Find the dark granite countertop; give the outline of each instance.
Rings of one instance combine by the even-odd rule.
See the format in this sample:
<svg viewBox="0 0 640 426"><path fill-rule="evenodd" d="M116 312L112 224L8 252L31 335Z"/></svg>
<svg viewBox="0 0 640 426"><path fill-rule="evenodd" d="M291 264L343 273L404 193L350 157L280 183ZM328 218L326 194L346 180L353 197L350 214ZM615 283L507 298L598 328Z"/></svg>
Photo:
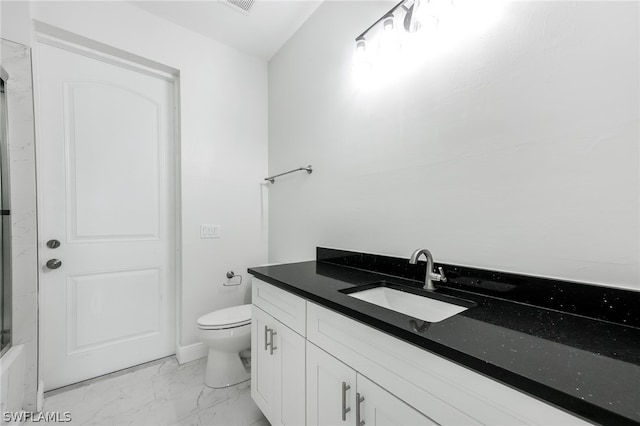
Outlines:
<svg viewBox="0 0 640 426"><path fill-rule="evenodd" d="M423 283L412 278L425 273L423 264L412 270L406 260L318 248L318 261L249 268L249 273L262 280L488 376L592 422L609 425L640 424L640 329L637 316L639 293L472 269L442 264L450 280L445 284L437 283L437 293L474 302L474 306L459 314L437 323L427 323L348 296L342 290L383 280L420 289ZM606 302L603 309L593 301L598 298ZM542 303L539 296L547 291L547 302ZM567 299L580 301L563 308Z"/></svg>

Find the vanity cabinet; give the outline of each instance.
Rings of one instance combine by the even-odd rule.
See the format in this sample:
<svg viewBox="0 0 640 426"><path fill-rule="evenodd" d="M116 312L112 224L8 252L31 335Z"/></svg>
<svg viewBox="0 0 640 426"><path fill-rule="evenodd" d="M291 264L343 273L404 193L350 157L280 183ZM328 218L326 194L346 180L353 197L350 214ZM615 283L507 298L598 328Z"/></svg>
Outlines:
<svg viewBox="0 0 640 426"><path fill-rule="evenodd" d="M252 307L252 364L251 377L252 381L251 392L253 399L272 425L301 425L305 423L305 338L275 318L268 311L279 313L279 309L274 309L273 302L279 308L288 308L281 300L297 300L288 298L279 300L277 293L279 289L268 289L257 294ZM296 297L301 305L304 311L305 301ZM272 302L268 303L260 298L266 296Z"/></svg>
<svg viewBox="0 0 640 426"><path fill-rule="evenodd" d="M435 423L445 425L530 425L534 424L581 425L589 424L574 416L425 350L402 341L378 330L311 302L307 302L307 340L358 372L358 379L365 377L407 405L422 413Z"/></svg>
<svg viewBox="0 0 640 426"><path fill-rule="evenodd" d="M416 346L412 345L357 321L254 278L253 285L252 357L252 398L273 425L363 425L399 425L403 424L418 425L513 425L542 424L573 425L588 424L579 418ZM365 398L358 402L358 395Z"/></svg>
<svg viewBox="0 0 640 426"><path fill-rule="evenodd" d="M334 425L352 425L365 424L370 426L379 425L435 425L433 421L346 365L312 343L307 342L307 355L306 359L307 367L307 426Z"/></svg>

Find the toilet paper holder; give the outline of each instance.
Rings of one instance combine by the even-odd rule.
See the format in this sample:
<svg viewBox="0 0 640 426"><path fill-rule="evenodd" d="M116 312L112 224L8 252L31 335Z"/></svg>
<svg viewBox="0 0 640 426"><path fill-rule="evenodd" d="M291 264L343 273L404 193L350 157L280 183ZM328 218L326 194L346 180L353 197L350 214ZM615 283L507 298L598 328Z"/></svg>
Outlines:
<svg viewBox="0 0 640 426"><path fill-rule="evenodd" d="M226 276L229 282L223 283L223 286L238 286L242 284L243 279L242 275L237 275L232 271L231 270L226 273ZM232 282L234 278L239 278L239 281L235 283Z"/></svg>

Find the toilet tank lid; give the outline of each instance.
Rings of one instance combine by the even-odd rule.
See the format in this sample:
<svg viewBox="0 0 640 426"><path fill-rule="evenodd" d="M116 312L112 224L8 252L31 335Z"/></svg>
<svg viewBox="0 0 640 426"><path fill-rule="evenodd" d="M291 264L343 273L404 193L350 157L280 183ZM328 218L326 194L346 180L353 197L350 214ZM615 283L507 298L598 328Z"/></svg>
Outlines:
<svg viewBox="0 0 640 426"><path fill-rule="evenodd" d="M251 304L247 304L245 305L235 306L228 308L226 308L212 312L199 317L197 321L198 325L207 327L214 326L234 325L237 324L250 322L251 318Z"/></svg>

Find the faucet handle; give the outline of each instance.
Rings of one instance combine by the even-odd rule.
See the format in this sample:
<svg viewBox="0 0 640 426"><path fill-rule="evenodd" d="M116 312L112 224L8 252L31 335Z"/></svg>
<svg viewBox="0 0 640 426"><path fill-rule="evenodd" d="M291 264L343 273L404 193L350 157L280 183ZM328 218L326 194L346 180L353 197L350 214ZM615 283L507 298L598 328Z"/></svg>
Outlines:
<svg viewBox="0 0 640 426"><path fill-rule="evenodd" d="M439 281L443 282L447 282L447 278L444 272L442 267L438 267L439 272L440 276Z"/></svg>

